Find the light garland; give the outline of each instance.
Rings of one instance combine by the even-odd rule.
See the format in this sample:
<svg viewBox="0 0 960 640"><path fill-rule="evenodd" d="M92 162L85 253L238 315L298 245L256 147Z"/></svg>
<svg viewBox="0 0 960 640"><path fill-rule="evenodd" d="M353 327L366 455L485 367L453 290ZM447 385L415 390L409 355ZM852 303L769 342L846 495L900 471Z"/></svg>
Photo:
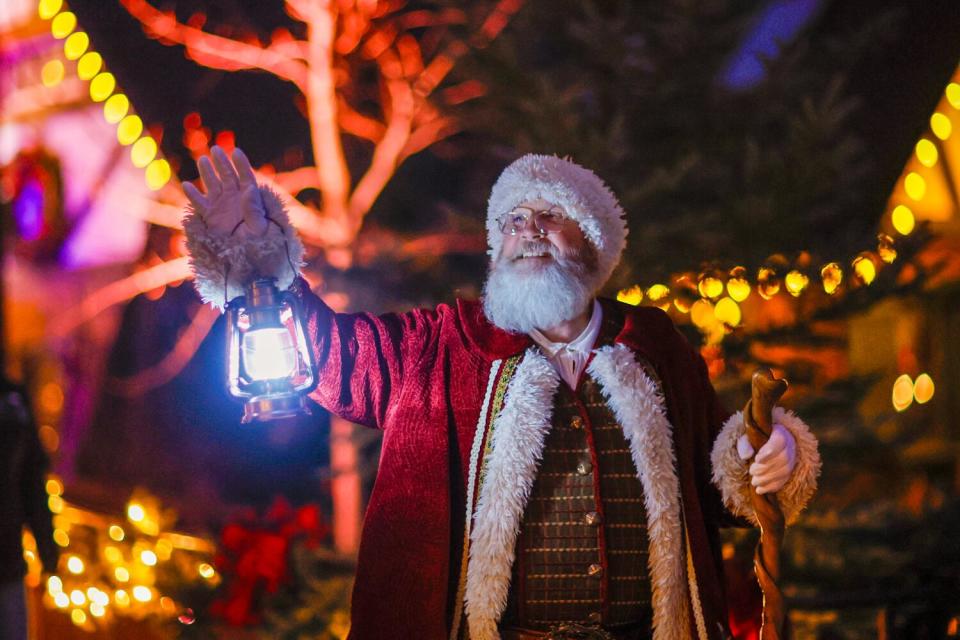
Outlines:
<svg viewBox="0 0 960 640"><path fill-rule="evenodd" d="M163 510L157 499L142 491L135 492L126 506L126 519L95 512L72 504L62 499L63 485L59 478L51 475L46 484L49 506L54 515L54 542L63 549L59 565L46 581L43 602L46 607L68 613L73 624L89 631L109 626L116 615L140 619L151 616L167 619L177 618L183 625L193 623L193 612L159 588L157 576L161 570L165 576L175 575L182 584L200 584L212 589L220 582L220 575L213 566L214 543L206 539L166 530L163 525L173 520L173 513ZM41 568L35 539L26 532L23 539L25 559L28 567L26 583L34 588L40 585Z"/></svg>
<svg viewBox="0 0 960 640"><path fill-rule="evenodd" d="M797 299L819 288L828 296L835 296L843 290L871 286L883 268L894 263L898 259L897 242L915 231L917 217L912 207L919 207L924 218L933 220L944 219L944 213L929 212L932 188L941 178L933 173L945 151L953 133L952 113L960 109L960 69L954 80L947 85L943 98L929 121L929 132L916 143L913 156L906 166L890 200L884 226L887 230L878 233L876 247L861 252L843 265L837 261L826 262L817 269L811 268L809 254L802 253L792 265L780 254L773 255L757 269L751 281L746 266L736 266L725 273L713 268L695 276L689 273L672 276L670 285L659 283L647 286L636 284L619 291L617 299L631 305L648 304L670 312L680 321L685 315L703 334L707 345L714 345L744 321L739 305L754 292L765 302L784 292ZM914 382L909 380L910 394L906 393L906 382L902 382L900 392L894 391L896 407L906 408L915 399ZM921 386L933 389L928 375ZM907 394L911 401L904 404Z"/></svg>
<svg viewBox="0 0 960 640"><path fill-rule="evenodd" d="M50 21L50 30L54 38L64 41L63 54L68 61L76 61L76 74L79 79L89 82L89 92L92 102L104 102L103 115L108 123L117 125L117 139L122 146L131 146L130 159L135 168L144 169L144 179L149 189L156 191L164 187L172 177L172 170L168 161L159 155L158 141L148 134L144 134L144 125L140 117L131 113L129 99L122 93L118 92L115 77L103 68L103 57L97 52L90 49L90 39L87 33L79 30L76 15L69 11L62 0L40 0L38 4L38 14L42 19ZM41 79L45 87L54 87L65 79L65 67L62 60L57 59L46 62L41 71Z"/></svg>

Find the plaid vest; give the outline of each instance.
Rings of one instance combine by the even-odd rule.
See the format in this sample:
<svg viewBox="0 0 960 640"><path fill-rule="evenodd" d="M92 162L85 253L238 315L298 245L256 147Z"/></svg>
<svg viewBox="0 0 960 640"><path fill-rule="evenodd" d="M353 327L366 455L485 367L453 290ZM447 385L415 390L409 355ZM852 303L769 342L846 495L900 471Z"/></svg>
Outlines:
<svg viewBox="0 0 960 640"><path fill-rule="evenodd" d="M599 623L609 629L647 623L652 619L651 591L648 570L648 542L643 490L625 437L596 382L584 374L575 392L562 383L555 398L551 430L546 439L542 459L521 523L508 602L501 625L544 631L561 622ZM602 344L612 340L606 318L597 343Z"/></svg>

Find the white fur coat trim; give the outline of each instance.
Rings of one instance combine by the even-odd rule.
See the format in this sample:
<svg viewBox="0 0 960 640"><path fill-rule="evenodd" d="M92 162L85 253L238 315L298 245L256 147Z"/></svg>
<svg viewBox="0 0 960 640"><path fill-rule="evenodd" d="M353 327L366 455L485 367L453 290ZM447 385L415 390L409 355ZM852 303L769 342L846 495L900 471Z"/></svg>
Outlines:
<svg viewBox="0 0 960 640"><path fill-rule="evenodd" d="M506 605L515 553L515 543L524 509L535 479L546 436L551 426L553 398L561 381L555 369L537 348L530 348L517 366L512 379L508 384L502 410L494 419L490 455L483 462L484 472L471 534L465 600L470 640L500 640L497 625Z"/></svg>
<svg viewBox="0 0 960 640"><path fill-rule="evenodd" d="M277 279L277 286L282 290L288 288L293 282L303 262L304 248L288 217L280 197L268 187L261 185L259 189L268 217L268 230L257 239L238 234L224 235L210 230L203 219L207 212L188 209L183 221L191 267L195 276L195 286L202 299L222 311L226 303L243 294L246 285L258 277L272 277Z"/></svg>
<svg viewBox="0 0 960 640"><path fill-rule="evenodd" d="M600 349L588 368L588 373L600 383L604 395L624 431L644 492L649 542L649 566L652 592L654 640L669 640L689 638L691 630L688 611L689 596L685 571L685 541L681 520L680 488L672 435L673 429L667 418L663 397L660 389L646 374L630 349L622 344Z"/></svg>
<svg viewBox="0 0 960 640"><path fill-rule="evenodd" d="M494 419L491 451L483 462L485 473L473 522L465 595L467 622L471 640L500 640L497 625L506 606L517 537L526 503L533 485L551 422L554 398L560 381L555 369L537 349L529 349L507 387L503 410ZM599 349L587 371L596 380L625 433L644 493L648 520L650 574L653 597L655 640L684 640L690 637L689 607L679 487L671 426L666 416L662 395L628 347L618 345Z"/></svg>
<svg viewBox="0 0 960 640"><path fill-rule="evenodd" d="M752 487L746 462L741 460L737 452L737 440L745 431L742 412L738 412L727 420L715 441L711 455L713 483L720 489L725 505L733 513L748 519L755 525L759 526L752 506ZM773 422L781 424L792 434L796 442L796 464L787 484L776 494L787 524L793 523L805 507L816 490L821 464L817 441L807 425L793 413L776 406L773 411Z"/></svg>

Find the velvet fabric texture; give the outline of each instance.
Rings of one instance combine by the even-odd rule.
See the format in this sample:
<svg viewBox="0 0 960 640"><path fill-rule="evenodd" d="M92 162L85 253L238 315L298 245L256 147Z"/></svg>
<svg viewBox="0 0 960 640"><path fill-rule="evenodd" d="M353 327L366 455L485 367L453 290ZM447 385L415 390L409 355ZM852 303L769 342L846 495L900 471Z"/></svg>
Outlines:
<svg viewBox="0 0 960 640"><path fill-rule="evenodd" d="M466 301L398 314L334 314L300 279L292 286L306 309L309 338L319 364L319 384L311 396L318 404L350 421L384 430L380 466L365 518L352 603L351 639L442 640L449 637L461 578L467 488L474 437L491 387L490 369L505 359L522 353L532 345L528 336L504 332L487 322L479 302ZM702 360L661 310L650 307L632 307L601 299L605 315L618 318L620 329L615 341L652 366L661 384L667 417L671 424L689 568L694 568L702 621L681 636L719 638L727 626L718 527L722 524L744 524L724 508L718 489L711 482L710 448L729 414L719 405Z"/></svg>

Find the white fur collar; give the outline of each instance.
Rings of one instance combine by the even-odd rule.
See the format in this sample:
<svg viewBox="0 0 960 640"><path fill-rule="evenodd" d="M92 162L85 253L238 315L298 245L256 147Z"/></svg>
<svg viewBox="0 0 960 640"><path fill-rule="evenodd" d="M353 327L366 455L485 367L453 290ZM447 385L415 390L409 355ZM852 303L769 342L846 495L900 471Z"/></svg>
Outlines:
<svg viewBox="0 0 960 640"><path fill-rule="evenodd" d="M528 349L507 388L503 410L494 419L491 452L483 462L484 474L471 533L465 597L470 640L499 640L497 624L506 606L516 542L524 509L535 479L552 416L553 402L559 383L559 375L537 348ZM648 377L630 349L622 345L599 348L587 371L597 382L624 431L644 490L650 544L649 563L653 599L655 640L681 640L689 637L688 591L684 569L684 535L681 523L680 491L670 425L658 386Z"/></svg>

